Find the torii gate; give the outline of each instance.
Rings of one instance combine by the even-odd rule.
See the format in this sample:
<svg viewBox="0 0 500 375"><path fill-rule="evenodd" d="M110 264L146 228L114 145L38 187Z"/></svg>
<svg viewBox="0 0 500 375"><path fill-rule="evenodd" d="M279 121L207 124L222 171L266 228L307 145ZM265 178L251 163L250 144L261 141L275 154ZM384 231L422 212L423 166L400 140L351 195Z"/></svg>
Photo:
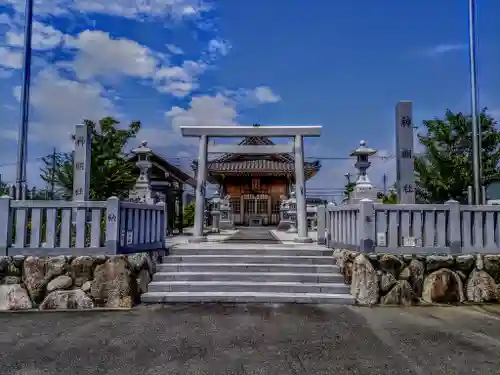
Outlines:
<svg viewBox="0 0 500 375"><path fill-rule="evenodd" d="M306 195L304 169L304 137L320 137L322 126L181 126L181 132L184 137L200 137L198 159L194 235L189 241L194 242L201 242L206 241L203 231L207 170L208 153L271 154L294 153L295 168L297 215L297 225L298 235L293 241L303 243L313 242L308 236L307 227ZM254 146L236 145L208 145L209 137L222 137L239 138L252 136L279 137L293 137L295 142L287 144Z"/></svg>

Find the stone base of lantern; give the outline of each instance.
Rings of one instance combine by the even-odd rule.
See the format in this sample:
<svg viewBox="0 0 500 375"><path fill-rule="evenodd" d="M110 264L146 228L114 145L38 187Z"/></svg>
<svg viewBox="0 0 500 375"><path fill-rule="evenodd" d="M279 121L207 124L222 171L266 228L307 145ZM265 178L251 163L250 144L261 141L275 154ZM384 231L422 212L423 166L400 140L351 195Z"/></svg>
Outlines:
<svg viewBox="0 0 500 375"><path fill-rule="evenodd" d="M280 221L277 228L278 231L286 231L290 229L294 224L291 220L283 219L284 220L280 220Z"/></svg>
<svg viewBox="0 0 500 375"><path fill-rule="evenodd" d="M309 237L301 237L297 236L299 237L295 237L293 241L296 243L312 243L313 241L313 239Z"/></svg>

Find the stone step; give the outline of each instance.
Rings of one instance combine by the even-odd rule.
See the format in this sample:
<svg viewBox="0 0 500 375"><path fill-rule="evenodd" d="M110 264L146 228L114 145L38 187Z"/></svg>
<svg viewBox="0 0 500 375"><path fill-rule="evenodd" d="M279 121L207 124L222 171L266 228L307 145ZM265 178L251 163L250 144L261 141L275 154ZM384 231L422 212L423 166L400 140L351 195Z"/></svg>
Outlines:
<svg viewBox="0 0 500 375"><path fill-rule="evenodd" d="M304 273L328 273L339 272L339 267L335 265L299 264L277 263L268 264L268 263L255 264L249 263L163 263L157 265L157 272L242 272L281 272Z"/></svg>
<svg viewBox="0 0 500 375"><path fill-rule="evenodd" d="M286 303L319 304L341 304L350 305L354 304L354 298L347 294L306 293L274 293L252 292L149 292L142 295L141 299L143 303L198 303L202 302L213 303L221 302L244 303Z"/></svg>
<svg viewBox="0 0 500 375"><path fill-rule="evenodd" d="M222 255L171 255L163 258L163 264L178 263L201 263L205 264L212 263L261 263L274 264L278 263L287 264L308 264L329 265L333 265L334 261L333 257L327 256L298 256L276 255L231 255L226 254Z"/></svg>
<svg viewBox="0 0 500 375"><path fill-rule="evenodd" d="M218 246L211 245L199 246L175 246L169 250L169 254L181 256L188 255L235 255L258 256L264 255L285 256L333 256L333 250L320 246L303 247L278 245L265 245L261 244L257 245L247 244L243 246L238 246L231 244L224 244L224 246L217 244Z"/></svg>
<svg viewBox="0 0 500 375"><path fill-rule="evenodd" d="M312 293L349 294L350 287L342 283L311 283L289 282L278 282L258 281L254 282L236 281L153 281L148 286L148 292L237 292L241 291L248 292L273 293L279 292L282 293Z"/></svg>
<svg viewBox="0 0 500 375"><path fill-rule="evenodd" d="M202 272L156 272L153 277L153 282L160 281L257 281L280 282L322 283L339 283L343 282L343 275L336 273L303 273L281 272L210 272L204 271Z"/></svg>

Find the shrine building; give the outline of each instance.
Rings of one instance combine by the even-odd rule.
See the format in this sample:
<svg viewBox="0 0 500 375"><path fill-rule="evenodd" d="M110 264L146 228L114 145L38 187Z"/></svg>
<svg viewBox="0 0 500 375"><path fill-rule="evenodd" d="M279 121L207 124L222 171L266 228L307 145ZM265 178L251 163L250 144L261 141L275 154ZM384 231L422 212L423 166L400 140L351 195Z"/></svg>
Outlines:
<svg viewBox="0 0 500 375"><path fill-rule="evenodd" d="M240 154L231 153L223 155L216 159L209 160L207 166L208 182L219 186L219 190L222 197L229 196L235 225L277 225L280 220L280 205L282 200L288 197L295 183L295 172L294 157L293 153L264 155ZM246 146L275 145L269 138L261 136L251 136L244 139L239 145ZM306 181L318 173L320 169L320 161L304 162L304 173Z"/></svg>

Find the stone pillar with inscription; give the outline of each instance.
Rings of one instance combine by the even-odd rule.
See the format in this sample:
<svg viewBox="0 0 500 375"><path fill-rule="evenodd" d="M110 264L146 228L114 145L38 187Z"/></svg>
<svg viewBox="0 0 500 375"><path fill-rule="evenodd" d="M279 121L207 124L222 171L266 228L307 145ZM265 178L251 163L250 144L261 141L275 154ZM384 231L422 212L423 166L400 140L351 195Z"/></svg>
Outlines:
<svg viewBox="0 0 500 375"><path fill-rule="evenodd" d="M138 157L136 164L140 171L140 173L135 185L132 191L130 192L129 197L132 200L138 201L150 204L155 204L152 188L150 182L150 173L152 165L151 160L152 150L147 147L147 141L142 141L140 146L132 150L132 153L136 154Z"/></svg>
<svg viewBox="0 0 500 375"><path fill-rule="evenodd" d="M74 152L73 175L73 193L72 197L73 201L85 201L89 200L91 160L91 149L92 131L90 127L86 125L76 125L74 140Z"/></svg>
<svg viewBox="0 0 500 375"><path fill-rule="evenodd" d="M376 200L376 192L367 174L367 170L370 166L369 157L378 152L374 149L367 147L365 141L361 141L359 147L350 154L350 156L356 156L357 160L355 164L355 168L358 169L358 177L353 191L350 195L349 204L357 204L360 200L365 199Z"/></svg>
<svg viewBox="0 0 500 375"><path fill-rule="evenodd" d="M415 204L415 182L414 159L414 133L412 115L412 102L408 101L399 101L396 107L396 153L397 175L397 181L398 197L399 203L406 204Z"/></svg>

